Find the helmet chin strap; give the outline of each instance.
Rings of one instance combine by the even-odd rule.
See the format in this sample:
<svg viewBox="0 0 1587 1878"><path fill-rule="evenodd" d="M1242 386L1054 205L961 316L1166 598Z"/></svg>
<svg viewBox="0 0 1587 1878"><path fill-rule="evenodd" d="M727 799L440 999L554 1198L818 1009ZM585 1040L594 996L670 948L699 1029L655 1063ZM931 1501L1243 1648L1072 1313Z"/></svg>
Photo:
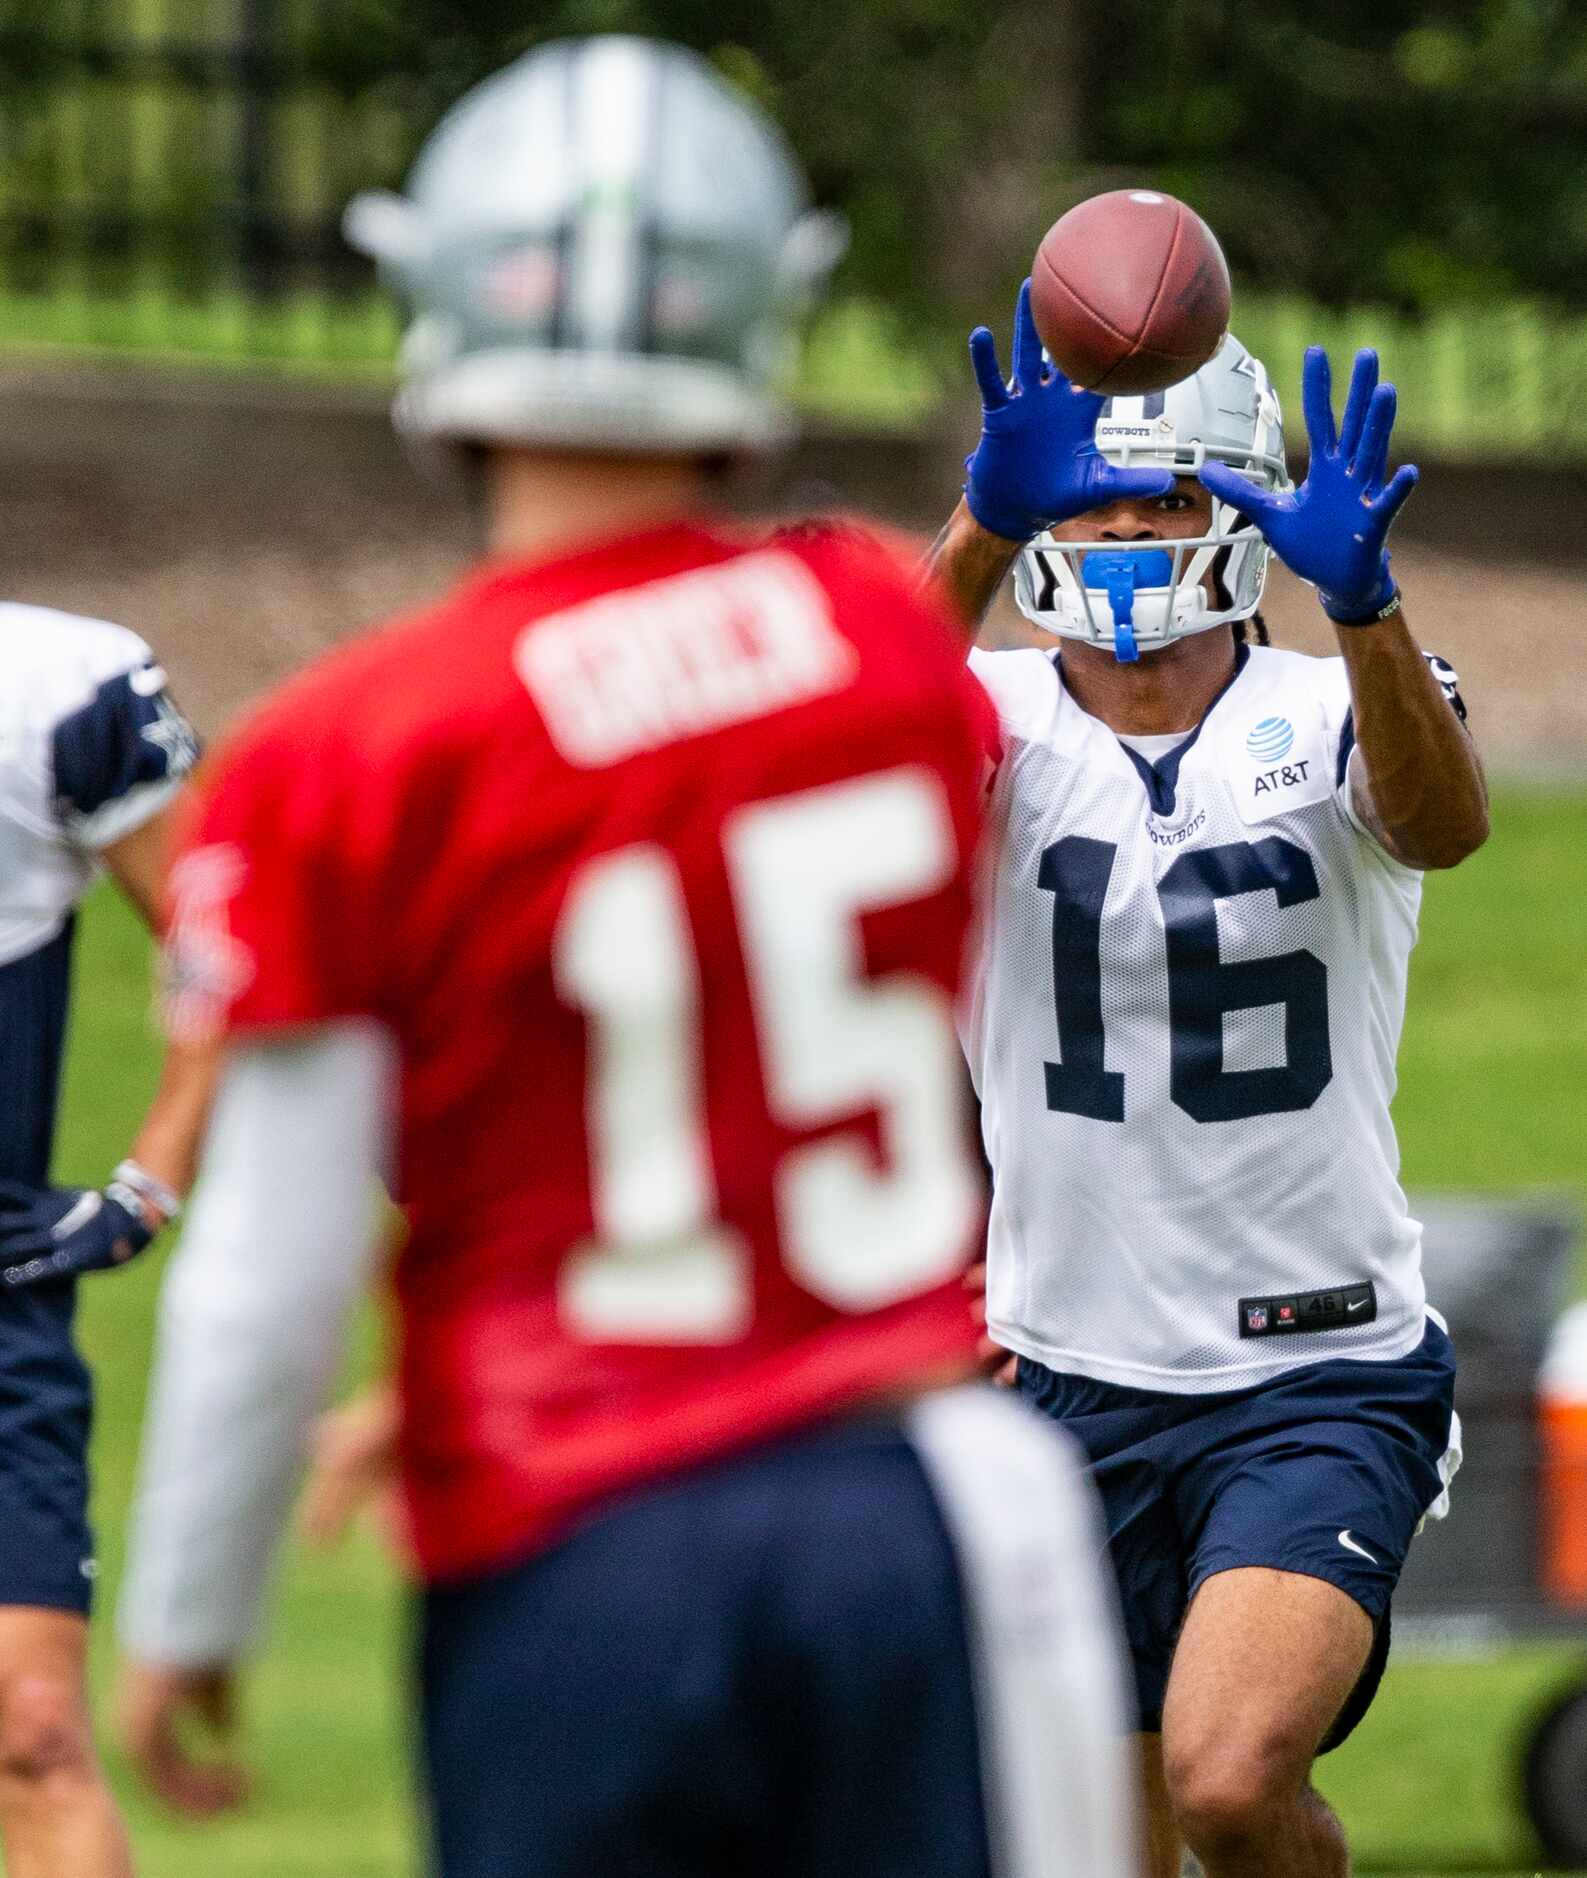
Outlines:
<svg viewBox="0 0 1587 1878"><path fill-rule="evenodd" d="M1122 663L1138 662L1141 651L1134 632L1134 606L1137 589L1172 587L1174 574L1172 556L1163 549L1126 549L1085 554L1082 564L1082 577L1087 588L1105 590L1112 610L1114 631L1113 646L1116 659Z"/></svg>

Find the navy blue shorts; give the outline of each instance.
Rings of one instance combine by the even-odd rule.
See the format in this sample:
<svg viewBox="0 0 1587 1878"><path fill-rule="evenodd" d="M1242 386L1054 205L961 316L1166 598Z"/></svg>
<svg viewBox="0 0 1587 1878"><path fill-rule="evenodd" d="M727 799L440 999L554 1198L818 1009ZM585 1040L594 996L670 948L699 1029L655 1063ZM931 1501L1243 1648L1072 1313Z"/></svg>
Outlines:
<svg viewBox="0 0 1587 1878"><path fill-rule="evenodd" d="M35 1606L88 1614L95 1565L88 1516L87 1454L91 1423L91 1389L88 1373L72 1339L73 1285L46 1285L0 1296L0 1606Z"/></svg>
<svg viewBox="0 0 1587 1878"><path fill-rule="evenodd" d="M1430 1321L1423 1343L1405 1358L1383 1361L1328 1359L1239 1391L1202 1395L1151 1392L1056 1372L1022 1357L1018 1365L1019 1390L1081 1442L1102 1498L1134 1669L1142 1729L1158 1731L1173 1653L1189 1602L1206 1578L1236 1567L1265 1567L1318 1577L1354 1597L1377 1627L1377 1646L1357 1691L1323 1747L1337 1746L1367 1711L1387 1657L1389 1604L1415 1530L1445 1485L1439 1467L1450 1443L1455 1372L1453 1348L1445 1333Z"/></svg>
<svg viewBox="0 0 1587 1878"><path fill-rule="evenodd" d="M988 1878L989 1866L971 1662L956 1556L919 1460L897 1424L853 1421L831 1425L677 1478L606 1511L551 1551L489 1578L426 1592L422 1629L423 1748L439 1871L447 1878L940 1878Z"/></svg>

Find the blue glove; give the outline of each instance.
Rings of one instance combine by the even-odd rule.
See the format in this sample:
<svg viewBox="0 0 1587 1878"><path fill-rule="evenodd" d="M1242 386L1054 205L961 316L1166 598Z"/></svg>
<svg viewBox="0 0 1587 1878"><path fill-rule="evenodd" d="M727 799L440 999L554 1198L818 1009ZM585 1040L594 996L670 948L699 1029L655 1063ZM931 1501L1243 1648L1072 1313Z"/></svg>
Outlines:
<svg viewBox="0 0 1587 1878"><path fill-rule="evenodd" d="M116 1183L104 1191L32 1187L18 1182L0 1179L0 1282L12 1289L75 1278L81 1274L126 1264L154 1239L132 1190Z"/></svg>
<svg viewBox="0 0 1587 1878"><path fill-rule="evenodd" d="M1334 431L1329 360L1321 347L1311 347L1304 357L1303 400L1311 454L1307 479L1291 496L1263 491L1226 465L1207 462L1199 478L1215 496L1249 516L1284 563L1298 576L1316 586L1325 611L1338 622L1359 623L1376 618L1397 596L1385 541L1394 520L1419 478L1415 466L1403 466L1385 486L1390 437L1397 408L1394 386L1378 384L1378 355L1370 348L1357 353L1340 433Z"/></svg>
<svg viewBox="0 0 1587 1878"><path fill-rule="evenodd" d="M1045 361L1030 304L1030 280L1021 289L1016 311L1012 384L1004 383L992 332L980 326L969 336L970 353L984 408L981 440L967 463L966 499L974 520L991 533L1022 544L1049 526L1118 500L1159 498L1174 489L1174 477L1168 470L1118 470L1095 447L1096 423L1105 401L1100 395L1076 389L1062 372Z"/></svg>

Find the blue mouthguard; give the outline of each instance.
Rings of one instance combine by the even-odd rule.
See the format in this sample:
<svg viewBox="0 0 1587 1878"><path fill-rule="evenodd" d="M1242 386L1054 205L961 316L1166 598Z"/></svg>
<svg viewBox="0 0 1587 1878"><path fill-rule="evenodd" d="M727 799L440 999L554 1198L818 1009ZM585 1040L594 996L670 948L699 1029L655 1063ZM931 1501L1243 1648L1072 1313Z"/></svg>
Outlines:
<svg viewBox="0 0 1587 1878"><path fill-rule="evenodd" d="M1140 655L1133 629L1134 599L1138 589L1168 587L1174 581L1172 556L1162 549L1123 549L1087 553L1082 562L1084 584L1088 591L1106 591L1113 614L1115 657L1121 662L1136 662Z"/></svg>

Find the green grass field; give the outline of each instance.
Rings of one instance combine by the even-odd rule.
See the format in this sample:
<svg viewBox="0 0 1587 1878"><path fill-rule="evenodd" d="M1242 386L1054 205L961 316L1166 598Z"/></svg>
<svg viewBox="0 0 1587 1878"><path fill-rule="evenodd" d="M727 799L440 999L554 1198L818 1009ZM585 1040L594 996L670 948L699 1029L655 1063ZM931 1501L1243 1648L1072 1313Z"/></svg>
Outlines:
<svg viewBox="0 0 1587 1878"><path fill-rule="evenodd" d="M1570 1187L1587 1170L1587 1103L1582 1096L1581 1045L1587 1029L1587 793L1512 787L1499 792L1491 847L1464 870L1431 881L1413 983L1398 1114L1412 1185L1500 1189ZM414 1870L400 1683L406 1646L404 1600L373 1540L328 1559L290 1555L267 1649L247 1692L247 1730L261 1777L257 1800L237 1822L198 1830L172 1825L126 1787L147 1878L395 1878ZM1525 1718L1573 1659L1539 1647L1475 1662L1414 1663L1392 1669L1376 1711L1354 1741L1326 1764L1323 1784L1347 1817L1362 1871L1530 1873L1536 1866L1512 1796L1513 1751ZM97 1182L122 1151L154 1077L147 946L113 895L99 894L85 917L60 1166L63 1178ZM98 1374L97 1511L104 1561L102 1615L113 1609L159 1272L154 1261L86 1286L81 1337ZM112 1656L108 1621L97 1642L101 1688Z"/></svg>

